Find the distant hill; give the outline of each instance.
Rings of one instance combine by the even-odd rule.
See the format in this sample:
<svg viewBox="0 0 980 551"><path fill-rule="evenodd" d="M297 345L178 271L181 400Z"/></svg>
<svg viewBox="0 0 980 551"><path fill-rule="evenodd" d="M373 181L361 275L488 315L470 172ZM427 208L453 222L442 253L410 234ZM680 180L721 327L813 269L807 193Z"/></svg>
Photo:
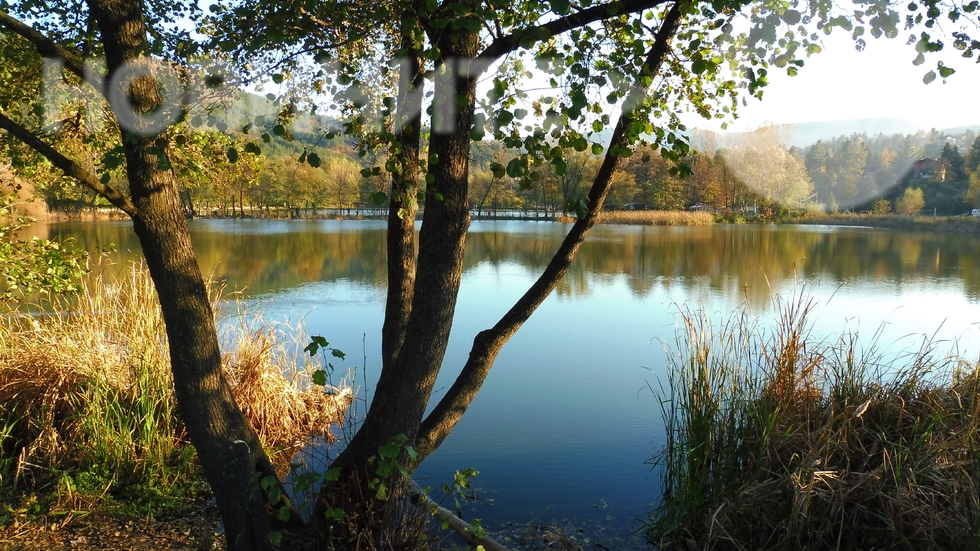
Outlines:
<svg viewBox="0 0 980 551"><path fill-rule="evenodd" d="M868 118L866 119L855 119L798 123L791 125L785 125L793 128L788 133L791 140L789 145L804 148L820 140L826 140L844 135L861 134L867 134L871 136L878 134L908 134L917 132L919 128L914 124L904 120L888 118Z"/></svg>
<svg viewBox="0 0 980 551"><path fill-rule="evenodd" d="M921 130L928 131L932 128L921 128L915 124L904 120L892 118L868 118L866 119L846 119L830 121L818 121L780 125L780 133L785 139L788 146L794 146L805 148L820 140L828 140L842 136L848 136L854 134L865 134L869 136L874 136L878 134L890 135L897 134L914 134ZM940 129L945 134L961 134L969 129L980 133L980 124ZM740 133L726 133L714 135L724 142L732 143L737 140Z"/></svg>

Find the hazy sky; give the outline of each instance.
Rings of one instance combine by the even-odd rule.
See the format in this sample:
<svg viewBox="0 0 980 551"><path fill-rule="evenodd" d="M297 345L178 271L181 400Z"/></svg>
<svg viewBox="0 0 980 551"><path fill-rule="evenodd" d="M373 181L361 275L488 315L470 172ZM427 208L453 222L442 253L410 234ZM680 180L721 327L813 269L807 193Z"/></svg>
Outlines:
<svg viewBox="0 0 980 551"><path fill-rule="evenodd" d="M923 129L953 127L980 123L980 68L975 59L963 59L951 46L951 40L947 40L943 57L927 57L926 63L918 67L911 65L915 54L914 47L904 43L908 32L893 40L868 38L868 45L862 53L856 51L848 35L840 32L824 39L824 50L808 59L796 77L788 77L783 69L775 69L761 101L749 99L748 106L742 108L739 120L729 126L729 130L746 131L767 123L777 124L861 118L891 118L905 120ZM945 83L939 78L927 86L922 80L924 73L935 68L938 58L958 70ZM704 128L706 120L690 120L691 125Z"/></svg>

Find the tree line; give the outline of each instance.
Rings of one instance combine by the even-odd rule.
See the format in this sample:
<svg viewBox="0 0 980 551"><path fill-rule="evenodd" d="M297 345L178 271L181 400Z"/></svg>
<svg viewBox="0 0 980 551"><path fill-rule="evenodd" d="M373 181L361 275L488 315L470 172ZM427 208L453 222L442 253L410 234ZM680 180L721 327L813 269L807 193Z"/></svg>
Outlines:
<svg viewBox="0 0 980 551"><path fill-rule="evenodd" d="M732 137L695 133L697 151L669 160L651 146L640 146L623 160L616 172L606 207L667 210L706 209L722 212L776 207L834 213L841 211L914 214L925 211L954 216L980 206L980 136L971 130L948 134L934 129L913 134L842 135L801 148L785 146L785 128L770 126ZM323 147L316 133L273 138L260 151L241 151L234 165L227 162L228 149L235 145L236 138L212 128L184 129L183 155L174 161L186 213L193 215L230 217L281 216L355 213L380 206L373 200L386 184L368 169L377 159L360 157L352 144L336 137ZM468 199L472 210L487 214L518 210L568 214L587 189L601 163L601 156L571 147L564 151L565 171L543 170L540 180L529 182L508 175L504 167L520 155L498 142L483 141L473 146ZM49 209L61 212L108 205L107 201L87 187L77 186L44 161L34 164L26 174ZM311 152L320 157L316 167L305 160ZM69 127L61 130L65 140L79 129Z"/></svg>

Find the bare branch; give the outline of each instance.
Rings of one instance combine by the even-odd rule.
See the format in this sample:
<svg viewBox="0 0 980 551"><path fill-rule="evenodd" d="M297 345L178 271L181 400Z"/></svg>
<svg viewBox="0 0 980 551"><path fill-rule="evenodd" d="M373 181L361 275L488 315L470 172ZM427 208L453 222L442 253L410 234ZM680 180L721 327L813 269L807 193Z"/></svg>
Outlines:
<svg viewBox="0 0 980 551"><path fill-rule="evenodd" d="M59 152L42 140L29 130L0 113L0 127L8 132L42 155L68 176L72 177L97 192L111 203L132 217L136 216L136 209L130 199L117 190L102 183L94 172L88 170Z"/></svg>
<svg viewBox="0 0 980 551"><path fill-rule="evenodd" d="M612 176L620 161L618 150L629 145L627 131L635 120L635 114L625 108L617 123L603 162L594 180L589 193L589 213L575 223L545 270L528 290L492 328L479 333L475 339L466 363L452 386L421 425L415 447L420 460L436 449L448 435L478 392L501 348L550 294L567 271L577 251L596 222L612 183ZM685 7L681 2L674 4L664 19L635 84L623 105L639 105L649 92L640 83L642 75L657 75L670 50L670 43L680 23Z"/></svg>

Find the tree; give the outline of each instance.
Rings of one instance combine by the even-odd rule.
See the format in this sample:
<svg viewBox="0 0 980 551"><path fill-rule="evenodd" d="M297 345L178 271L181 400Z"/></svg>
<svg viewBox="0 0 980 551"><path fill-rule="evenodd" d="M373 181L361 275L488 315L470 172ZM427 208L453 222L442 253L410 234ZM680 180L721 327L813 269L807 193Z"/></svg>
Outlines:
<svg viewBox="0 0 980 551"><path fill-rule="evenodd" d="M334 463L321 489L312 524L326 545L343 548L382 545L362 537L398 520L388 513L404 511L404 477L447 437L476 395L501 348L558 284L602 209L618 166L642 141L651 140L677 177L690 170L679 160L690 151L675 109L684 102L705 117L724 116L737 106L738 89L760 98L772 65L795 74L804 54L820 50L809 34L796 32L801 23L829 30L853 24L826 3L816 3L801 12L782 5L758 3L745 10L741 34L732 23L750 3L746 1L626 0L581 6L567 2L450 2L403 0L394 3L244 1L212 6L215 17L205 28L218 34L213 45L254 66L266 64L273 82L284 82L308 68L306 54L338 61L334 74L309 70L311 90L338 91L338 102L349 116L346 129L385 149L384 165L366 169L370 175L388 175L388 290L382 340L382 370L371 407L354 437ZM170 342L177 401L224 519L229 550L270 549L276 528L302 524L286 499L253 431L246 425L221 375L213 321L168 162L172 150L167 132L120 123L119 138L129 195L43 141L40 129L3 111L0 126L131 216L159 294ZM503 171L525 188L540 180L544 164L560 175L567 167L565 149L603 156L586 198L576 208L578 220L535 284L494 326L476 335L468 359L441 400L426 414L436 377L441 369L456 306L468 221L469 156L472 143L489 134L515 153ZM18 13L37 27L33 29L3 13L0 23L42 53L63 59L66 69L101 91L102 83L83 67L76 47L96 43L104 50L110 76L128 64L153 65L151 52L185 61L199 50L190 34L170 24L198 5L128 0L89 0L81 6L52 2L41 18L30 3ZM159 78L143 75L106 95L127 98L139 121L164 106ZM898 14L885 4L868 5L857 19L869 18L873 35L897 36ZM542 98L529 98L521 83L532 64L554 76L554 92ZM477 98L477 79L501 59L489 98ZM423 193L426 211L417 239L414 214ZM926 53L941 46L923 31L918 48ZM425 105L426 74L433 74L432 105ZM89 14L97 24L79 30L72 22ZM397 91L366 83L390 83L397 72ZM422 113L431 108L428 130L423 131ZM321 160L312 152L304 158L314 168ZM924 19L932 24L941 14L930 9ZM390 70L395 56L403 60L399 71ZM238 151L229 147L227 155L233 165Z"/></svg>
<svg viewBox="0 0 980 551"><path fill-rule="evenodd" d="M969 186L964 198L967 203L976 208L980 208L980 171L976 171L970 175L969 182Z"/></svg>
<svg viewBox="0 0 980 551"><path fill-rule="evenodd" d="M888 214L891 210L892 206L890 202L883 198L877 198L872 202L871 207L871 213L878 215L883 215Z"/></svg>
<svg viewBox="0 0 980 551"><path fill-rule="evenodd" d="M113 80L104 88L101 79L86 67L76 48L62 45L4 12L0 12L0 26L27 42L40 54L58 58L66 70L99 92L104 103L115 97L115 107L130 116L124 123L120 120L116 154L102 159L101 178L95 168L71 158L46 142L38 121L7 103L0 114L0 128L41 155L67 175L100 195L129 216L139 239L159 297L168 337L178 407L229 530L229 549L257 549L269 547L267 535L276 525L285 523L267 512L268 503L280 504L269 491L282 485L257 488L253 481L256 475L278 478L254 431L246 422L222 374L218 341L211 306L194 252L169 160L170 144L167 133L153 126L153 114L165 104L158 63L153 61L143 3L135 0L92 0L82 6L98 31L97 38L65 22L79 15L77 5L55 7L36 25L43 30L61 29L60 38L69 44L95 39L103 52L108 75L127 70L138 76ZM111 185L109 159L117 159L116 166L124 165L129 194ZM31 6L22 6L29 17Z"/></svg>
<svg viewBox="0 0 980 551"><path fill-rule="evenodd" d="M899 214L908 215L912 215L917 214L921 211L925 204L924 195L921 188L910 187L906 189L896 202L896 210Z"/></svg>
<svg viewBox="0 0 980 551"><path fill-rule="evenodd" d="M758 129L739 138L739 143L730 149L726 161L739 179L761 196L768 203L777 202L786 206L798 207L808 198L813 190L813 184L808 175L802 159L787 150L778 127L770 126Z"/></svg>
<svg viewBox="0 0 980 551"><path fill-rule="evenodd" d="M947 142L943 147L941 152L940 159L946 167L946 180L959 181L965 179L967 175L966 168L966 161L960 152L958 147Z"/></svg>
<svg viewBox="0 0 980 551"><path fill-rule="evenodd" d="M966 171L971 174L980 171L980 136L977 136L974 140L966 157L965 161L966 167Z"/></svg>

